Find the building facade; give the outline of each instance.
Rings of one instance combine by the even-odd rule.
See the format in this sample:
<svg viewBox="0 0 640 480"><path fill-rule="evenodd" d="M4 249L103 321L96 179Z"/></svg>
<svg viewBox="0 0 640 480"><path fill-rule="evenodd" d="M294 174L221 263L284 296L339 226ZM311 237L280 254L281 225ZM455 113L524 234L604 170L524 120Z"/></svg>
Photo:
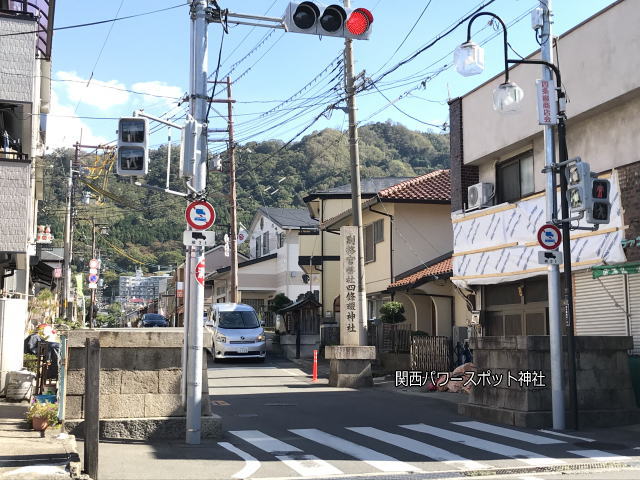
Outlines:
<svg viewBox="0 0 640 480"><path fill-rule="evenodd" d="M31 272L32 256L36 254L35 244L38 201L43 199L43 163L47 118L50 104L51 46L53 23L54 0L31 2L18 0L0 2L0 30L3 36L0 46L0 61L2 68L0 75L0 195L0 308L0 390L4 387L6 371L19 369L22 365L21 345L28 317L28 296L32 291Z"/></svg>
<svg viewBox="0 0 640 480"><path fill-rule="evenodd" d="M545 221L545 176L542 172L545 160L543 131L536 112L535 80L541 77L540 66L518 65L510 70L510 78L526 91L519 113L502 115L491 109L491 93L503 80L502 73L467 94L450 102L452 191L452 222L454 235L453 280L475 303L475 308L481 312L478 333L485 335L548 335L548 308L547 267L538 263L536 231ZM640 72L631 60L640 46L640 37L635 26L640 19L640 11L633 0L623 0L613 4L563 35L556 42L563 84L570 97L567 107L567 139L569 158L578 157L590 164L591 171L611 182L611 221L595 231L571 231L571 250L574 292L575 333L579 335L634 335L636 352L640 351L640 279L635 264L640 258L640 206L638 202L640 182L640 138L637 134L640 115ZM479 183L488 184L493 193L485 206L469 211L468 187ZM573 225L589 226L583 219ZM540 59L538 51L527 58Z"/></svg>

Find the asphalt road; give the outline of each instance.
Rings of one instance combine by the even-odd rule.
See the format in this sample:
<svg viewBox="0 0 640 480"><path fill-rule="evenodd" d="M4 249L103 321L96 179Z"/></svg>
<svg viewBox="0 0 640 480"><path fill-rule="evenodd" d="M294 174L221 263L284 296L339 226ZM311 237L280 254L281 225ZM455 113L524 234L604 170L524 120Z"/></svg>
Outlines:
<svg viewBox="0 0 640 480"><path fill-rule="evenodd" d="M515 478L523 480L553 479L563 472L562 479L623 479L640 478L640 470L628 470L629 466L640 466L640 438L634 439L633 435L613 437L605 431L576 434L579 438L558 435L553 433L495 426L472 421L456 414L457 395L444 393L432 394L398 390L390 382L361 390L329 388L325 378L313 384L310 376L293 363L269 357L265 363L238 362L209 364L208 377L214 412L222 416L225 435L220 441L205 441L196 447L173 441L153 444L131 443L101 443L100 480L119 479L213 479L254 478L258 479L311 478L440 479L465 477L473 472L479 475L493 474L495 478Z"/></svg>

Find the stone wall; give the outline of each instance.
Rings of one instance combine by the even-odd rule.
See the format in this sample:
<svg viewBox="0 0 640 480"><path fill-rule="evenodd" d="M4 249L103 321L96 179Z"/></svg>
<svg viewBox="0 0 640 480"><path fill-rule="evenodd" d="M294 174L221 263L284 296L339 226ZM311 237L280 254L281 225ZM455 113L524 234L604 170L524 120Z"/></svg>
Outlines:
<svg viewBox="0 0 640 480"><path fill-rule="evenodd" d="M66 423L76 425L84 416L85 370L86 355L84 346L86 338L98 337L101 345L100 398L100 421L121 420L152 421L156 423L162 418L185 417L186 413L182 406L181 389L181 370L183 329L159 328L155 329L127 329L77 330L69 332L69 353L65 408ZM202 393L202 416L211 417L211 411L208 393L207 358L203 350ZM210 343L210 339L205 339L204 345ZM124 429L111 426L119 430Z"/></svg>
<svg viewBox="0 0 640 480"><path fill-rule="evenodd" d="M637 193L640 192L640 162L635 162L618 168L619 180L623 213L624 224L629 227L625 234L625 239L635 239L640 237L640 195ZM640 244L625 248L625 252L628 261L640 261Z"/></svg>
<svg viewBox="0 0 640 480"><path fill-rule="evenodd" d="M468 403L459 405L459 413L486 421L532 428L548 428L552 426L551 400L551 374L548 336L511 336L507 337L473 337L470 343L478 371L492 371L488 381L494 385L477 385L473 387ZM640 422L640 412L637 408L630 378L628 356L627 351L632 348L632 337L608 337L576 336L576 368L579 420L581 427L608 426ZM512 379L511 386L507 386L508 374L517 379L521 371L542 371L544 375L544 387L529 385L522 386ZM568 391L565 374L565 405L568 409ZM499 385L495 386L500 375L502 379ZM563 368L566 373L566 354Z"/></svg>

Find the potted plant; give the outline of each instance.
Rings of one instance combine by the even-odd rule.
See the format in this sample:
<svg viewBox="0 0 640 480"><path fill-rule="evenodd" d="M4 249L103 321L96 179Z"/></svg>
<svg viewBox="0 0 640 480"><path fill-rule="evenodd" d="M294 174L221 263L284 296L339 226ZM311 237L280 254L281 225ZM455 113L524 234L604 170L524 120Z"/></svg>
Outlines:
<svg viewBox="0 0 640 480"><path fill-rule="evenodd" d="M44 403L36 402L31 405L26 415L27 420L31 422L34 430L39 431L45 430L50 426L55 426L58 422L58 404L46 402Z"/></svg>

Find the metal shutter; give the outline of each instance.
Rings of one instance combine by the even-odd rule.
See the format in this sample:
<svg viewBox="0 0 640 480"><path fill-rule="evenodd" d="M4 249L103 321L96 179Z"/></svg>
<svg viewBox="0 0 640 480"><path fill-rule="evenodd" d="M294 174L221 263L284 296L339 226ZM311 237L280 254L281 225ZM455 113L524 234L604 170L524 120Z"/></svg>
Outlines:
<svg viewBox="0 0 640 480"><path fill-rule="evenodd" d="M640 274L631 274L627 275L628 289L628 298L630 318L630 334L633 335L634 341L634 345L633 354L640 354Z"/></svg>
<svg viewBox="0 0 640 480"><path fill-rule="evenodd" d="M620 335L624 336L628 335L625 307L625 288L624 275L604 276L594 280L590 270L575 273L574 311L575 315L575 326L577 335L604 335L613 336Z"/></svg>

